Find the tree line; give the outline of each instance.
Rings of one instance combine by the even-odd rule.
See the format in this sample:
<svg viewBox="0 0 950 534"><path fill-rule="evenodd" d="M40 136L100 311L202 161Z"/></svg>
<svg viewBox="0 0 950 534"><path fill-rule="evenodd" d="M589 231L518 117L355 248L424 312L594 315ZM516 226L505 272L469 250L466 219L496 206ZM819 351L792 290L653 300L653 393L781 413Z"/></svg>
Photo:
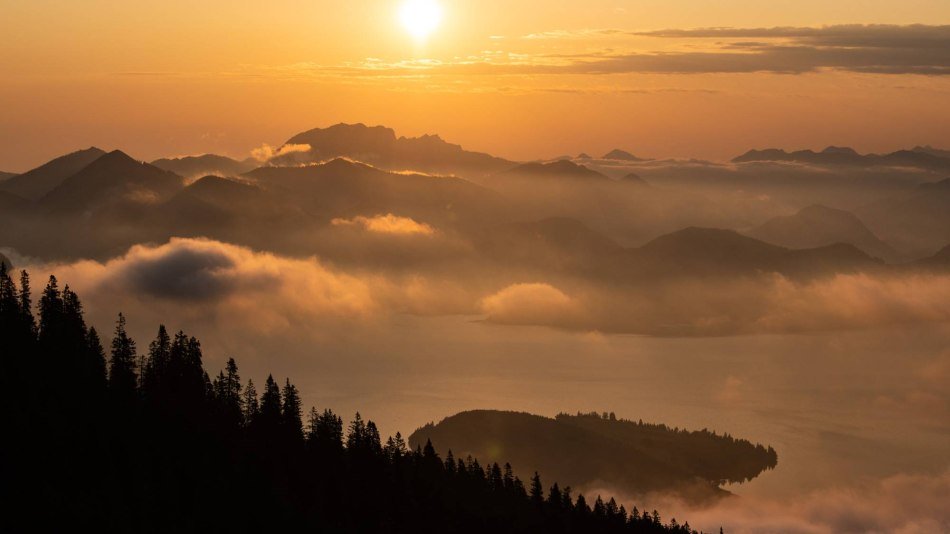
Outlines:
<svg viewBox="0 0 950 534"><path fill-rule="evenodd" d="M79 296L51 275L34 308L28 272L20 272L18 283L2 265L0 273L0 409L7 431L0 443L0 478L6 511L0 522L3 531L77 530L159 532L237 532L300 529L317 532L410 532L693 533L688 523L665 522L656 511L627 510L613 499L589 499L555 483L546 489L538 473L526 484L513 474L511 465L481 465L477 458L440 457L430 443L411 451L400 433L383 441L375 423L357 414L347 423L330 409L304 411L299 390L288 378L281 383L269 375L261 386L242 378L233 358L213 378L205 371L200 341L180 331L172 335L161 325L148 347L140 347L127 331L126 318L120 313L107 344L95 327L87 326Z"/></svg>

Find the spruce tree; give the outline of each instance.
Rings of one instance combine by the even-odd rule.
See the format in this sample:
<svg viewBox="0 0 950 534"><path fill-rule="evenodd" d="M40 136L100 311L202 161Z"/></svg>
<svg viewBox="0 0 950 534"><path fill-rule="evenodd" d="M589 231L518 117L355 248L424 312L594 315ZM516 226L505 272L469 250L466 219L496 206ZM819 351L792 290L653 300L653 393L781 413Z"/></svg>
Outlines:
<svg viewBox="0 0 950 534"><path fill-rule="evenodd" d="M244 389L242 406L243 410L242 417L244 426L250 426L258 416L259 412L259 404L256 389L252 379L249 379L247 384Z"/></svg>
<svg viewBox="0 0 950 534"><path fill-rule="evenodd" d="M266 426L269 431L279 427L282 417L281 394L276 382L271 375L268 375L265 385L264 391L261 397L259 418L262 424Z"/></svg>
<svg viewBox="0 0 950 534"><path fill-rule="evenodd" d="M126 331L126 321L124 314L119 313L111 346L111 354L109 372L109 386L116 396L124 401L128 401L135 396L137 380L135 368L136 354L136 344L128 335Z"/></svg>
<svg viewBox="0 0 950 534"><path fill-rule="evenodd" d="M537 505L543 504L544 499L543 488L540 476L538 472L535 472L531 480L530 491L530 500Z"/></svg>
<svg viewBox="0 0 950 534"><path fill-rule="evenodd" d="M303 436L302 413L301 402L297 388L287 378L282 394L282 422L287 433L290 438L297 441L301 440Z"/></svg>

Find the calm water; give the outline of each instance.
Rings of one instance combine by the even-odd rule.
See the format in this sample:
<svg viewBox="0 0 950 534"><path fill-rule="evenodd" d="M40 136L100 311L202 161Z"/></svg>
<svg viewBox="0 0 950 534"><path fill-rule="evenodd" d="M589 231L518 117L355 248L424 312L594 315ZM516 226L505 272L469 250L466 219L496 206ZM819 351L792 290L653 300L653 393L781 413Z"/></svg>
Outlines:
<svg viewBox="0 0 950 534"><path fill-rule="evenodd" d="M947 388L950 371L950 331L947 327L901 328L875 332L692 339L668 339L561 332L543 328L499 327L463 318L423 318L402 316L374 329L314 342L304 350L290 343L264 357L251 357L254 348L231 340L205 339L211 368L216 366L215 354L249 352L241 370L255 378L269 368L277 376L291 375L305 394L307 404L332 408L348 417L357 410L378 423L384 436L400 430L406 435L422 424L465 410L479 408L507 409L550 415L563 411L615 411L618 416L695 429L708 428L774 446L779 454L779 467L748 484L728 488L738 494L778 497L865 477L881 477L897 473L939 472L950 465L950 423Z"/></svg>

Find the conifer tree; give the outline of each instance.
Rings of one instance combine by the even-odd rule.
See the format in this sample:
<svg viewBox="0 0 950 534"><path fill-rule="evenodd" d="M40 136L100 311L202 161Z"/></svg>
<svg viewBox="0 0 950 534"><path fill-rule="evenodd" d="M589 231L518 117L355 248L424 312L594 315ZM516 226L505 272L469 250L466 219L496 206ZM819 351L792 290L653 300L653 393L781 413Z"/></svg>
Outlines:
<svg viewBox="0 0 950 534"><path fill-rule="evenodd" d="M20 289L19 293L21 321L24 334L35 337L37 333L37 328L33 314L32 305L32 301L30 277L26 270L22 270L20 276Z"/></svg>
<svg viewBox="0 0 950 534"><path fill-rule="evenodd" d="M103 389L106 383L106 366L105 353L98 333L94 327L90 327L88 331L86 343L86 359L85 366L88 371L89 385L92 389Z"/></svg>
<svg viewBox="0 0 950 534"><path fill-rule="evenodd" d="M126 331L126 321L124 314L119 313L111 346L111 355L109 373L109 387L118 397L127 401L134 397L137 381L135 368L136 352L136 344L128 335Z"/></svg>
<svg viewBox="0 0 950 534"><path fill-rule="evenodd" d="M531 501L540 506L544 502L543 488L540 477L539 473L535 472L531 480L530 491L530 497Z"/></svg>
<svg viewBox="0 0 950 534"><path fill-rule="evenodd" d="M243 424L248 427L257 417L259 413L259 404L256 389L252 379L249 379L247 384L244 389L242 406L243 408Z"/></svg>
<svg viewBox="0 0 950 534"><path fill-rule="evenodd" d="M302 414L301 401L296 387L287 378L282 394L282 420L284 427L291 438L298 441L302 439L303 435Z"/></svg>
<svg viewBox="0 0 950 534"><path fill-rule="evenodd" d="M282 418L282 410L280 390L272 376L273 375L269 375L265 383L265 388L262 394L260 404L260 421L270 430L278 427Z"/></svg>

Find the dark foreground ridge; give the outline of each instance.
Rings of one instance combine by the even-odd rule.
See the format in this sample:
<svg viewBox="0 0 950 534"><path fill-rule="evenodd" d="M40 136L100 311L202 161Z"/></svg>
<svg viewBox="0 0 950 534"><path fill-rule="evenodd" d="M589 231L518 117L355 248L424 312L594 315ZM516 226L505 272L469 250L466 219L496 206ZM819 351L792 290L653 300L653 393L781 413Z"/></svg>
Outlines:
<svg viewBox="0 0 950 534"><path fill-rule="evenodd" d="M411 452L399 434L382 443L376 425L357 415L344 431L344 421L330 410L311 409L304 427L300 394L288 379L282 387L269 375L259 397L252 380L242 385L234 359L212 380L203 368L201 343L181 332L171 337L162 326L143 354L127 334L124 316L119 314L108 359L96 329L86 326L78 295L51 277L38 302L39 318L35 321L27 272L15 283L0 266L0 390L5 395L0 410L6 426L0 445L0 472L4 507L3 532L32 532L90 530L100 532L272 532L292 529L313 532L406 532L691 533L688 523L663 522L658 512L627 511L613 500L574 498L569 488L545 487L536 473L527 487L512 472L511 465L480 465L476 458L455 459L450 451L441 459L430 443Z"/></svg>

